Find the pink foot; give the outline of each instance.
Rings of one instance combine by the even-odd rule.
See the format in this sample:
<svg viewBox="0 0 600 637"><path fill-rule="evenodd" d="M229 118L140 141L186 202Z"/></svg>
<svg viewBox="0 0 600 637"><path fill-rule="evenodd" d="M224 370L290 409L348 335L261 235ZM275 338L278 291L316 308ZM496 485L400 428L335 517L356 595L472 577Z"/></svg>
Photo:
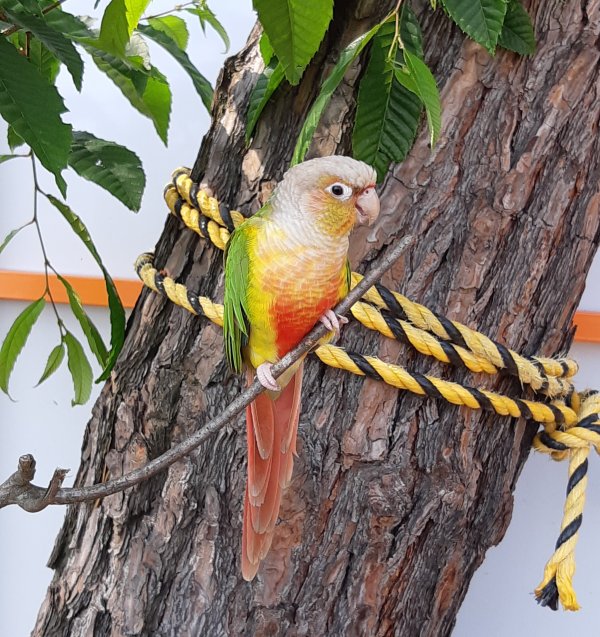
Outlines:
<svg viewBox="0 0 600 637"><path fill-rule="evenodd" d="M325 312L320 318L319 321L329 330L335 332L336 337L340 335L341 326L348 323L348 319L345 317L336 315L334 311L330 309Z"/></svg>
<svg viewBox="0 0 600 637"><path fill-rule="evenodd" d="M280 387L277 383L272 374L271 370L273 366L271 363L267 362L263 363L257 368L256 373L258 379L262 386L269 390L276 391L280 391Z"/></svg>

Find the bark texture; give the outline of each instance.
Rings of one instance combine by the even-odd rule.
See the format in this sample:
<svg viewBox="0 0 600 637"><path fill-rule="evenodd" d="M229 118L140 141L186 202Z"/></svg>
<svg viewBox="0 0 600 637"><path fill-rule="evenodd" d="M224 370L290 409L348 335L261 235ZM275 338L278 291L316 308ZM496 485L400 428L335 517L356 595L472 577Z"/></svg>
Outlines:
<svg viewBox="0 0 600 637"><path fill-rule="evenodd" d="M71 507L49 563L56 572L32 634L39 636L357 635L448 636L470 580L488 548L501 540L511 516L513 489L536 427L407 395L382 384L334 371L310 359L306 370L298 457L292 485L285 494L273 548L254 583L242 581L239 565L245 446L241 423L222 431L200 450L155 479L90 506ZM527 354L565 352L570 340L569 326L600 236L599 58L600 6L598 0L533 0L528 3L539 42L536 55L526 59L502 50L494 58L461 35L441 12L419 6L429 61L443 91L443 135L432 153L423 132L407 160L390 173L382 189L382 215L376 227L357 232L352 245L352 264L362 270L392 243L409 232L420 237L384 283ZM77 484L89 484L129 471L201 427L238 393L241 383L224 366L220 331L147 291L143 293L131 318L125 347L114 372L96 405L85 435ZM248 95L262 66L253 33L245 50L227 62L219 81L212 128L203 142L194 171L228 204L254 212L286 169L301 122L316 95L318 83L344 45L382 16L393 4L369 0L337 2L334 26L299 87L281 89L264 113L251 148L245 149L243 135ZM222 299L222 255L170 218L157 247L156 263L194 290ZM359 65L347 77L327 111L310 154L348 153ZM402 346L351 324L344 330L342 345L424 371L467 381L468 375L424 360ZM474 379L488 387L517 392L514 381Z"/></svg>

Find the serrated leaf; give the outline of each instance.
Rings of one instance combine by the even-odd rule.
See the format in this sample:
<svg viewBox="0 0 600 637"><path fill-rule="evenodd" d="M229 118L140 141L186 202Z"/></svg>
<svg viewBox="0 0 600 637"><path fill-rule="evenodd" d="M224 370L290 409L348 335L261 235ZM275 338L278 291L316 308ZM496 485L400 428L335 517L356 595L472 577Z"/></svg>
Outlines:
<svg viewBox="0 0 600 637"><path fill-rule="evenodd" d="M371 165L376 169L379 182L383 179L391 162L401 162L412 146L418 127L422 105L418 97L404 87L395 77L394 68L403 59L401 50L396 50L396 60L388 58L395 38L395 25L393 20L385 23L374 39L367 67L359 87L357 109L352 139L353 153L354 157Z"/></svg>
<svg viewBox="0 0 600 637"><path fill-rule="evenodd" d="M29 222L21 226L10 231L6 236L0 245L0 255L6 247L10 242L21 230L30 225L31 225L32 221ZM0 164L1 162L1 156L0 157Z"/></svg>
<svg viewBox="0 0 600 637"><path fill-rule="evenodd" d="M193 9L187 9L187 12L198 16L200 21L203 32L205 33L205 24L208 23L219 36L225 45L225 53L228 52L230 45L230 39L225 29L216 16L208 6L204 5Z"/></svg>
<svg viewBox="0 0 600 637"><path fill-rule="evenodd" d="M168 15L163 17L151 18L148 19L148 23L154 30L163 32L173 40L180 50L185 51L187 47L189 37L189 33L185 21L177 16Z"/></svg>
<svg viewBox="0 0 600 637"><path fill-rule="evenodd" d="M191 62L187 54L178 47L173 39L162 31L158 31L152 27L147 25L139 25L138 30L145 35L159 44L174 57L189 75L199 96L210 114L212 104L213 94L213 90L210 83L196 68Z"/></svg>
<svg viewBox="0 0 600 637"><path fill-rule="evenodd" d="M44 370L36 386L38 386L50 377L60 366L64 358L65 350L64 344L62 342L54 348L50 353Z"/></svg>
<svg viewBox="0 0 600 637"><path fill-rule="evenodd" d="M59 115L66 111L63 101L54 86L48 84L29 62L19 54L13 46L0 36L0 113L17 134L21 138L30 146L44 167L53 173L58 174L66 167L72 137L71 126L64 123Z"/></svg>
<svg viewBox="0 0 600 637"><path fill-rule="evenodd" d="M90 399L93 377L92 370L82 346L79 342L71 333L67 331L64 337L64 341L67 347L67 353L68 367L73 381L74 391L74 397L71 402L72 406L85 404Z"/></svg>
<svg viewBox="0 0 600 637"><path fill-rule="evenodd" d="M495 51L507 9L507 0L443 0L443 4L451 17L460 28L474 40L482 45L493 55Z"/></svg>
<svg viewBox="0 0 600 637"><path fill-rule="evenodd" d="M58 278L65 288L71 309L75 317L79 323L86 338L91 351L92 351L103 370L108 360L108 354L106 347L100 334L93 322L85 311L80 298L69 282L63 277L58 274Z"/></svg>
<svg viewBox="0 0 600 637"><path fill-rule="evenodd" d="M130 209L135 211L139 210L145 185L145 176L140 159L136 154L123 146L110 141L100 139L86 132L74 131L69 164L79 175L95 183L109 192Z"/></svg>
<svg viewBox="0 0 600 637"><path fill-rule="evenodd" d="M261 24L268 36L275 54L284 67L286 77L292 85L298 84L306 67L316 53L328 27L333 15L333 0L279 0L275 2L271 0L253 0L253 6L257 13Z"/></svg>
<svg viewBox="0 0 600 637"><path fill-rule="evenodd" d="M252 134L260 116L269 99L281 83L284 78L284 73L282 65L278 61L274 57L259 77L250 96L247 116L246 133L246 144L250 141Z"/></svg>
<svg viewBox="0 0 600 637"><path fill-rule="evenodd" d="M62 33L68 37L75 40L94 38L95 34L87 25L83 20L65 11L61 8L57 8L43 16L45 21L56 30Z"/></svg>
<svg viewBox="0 0 600 637"><path fill-rule="evenodd" d="M109 54L99 51L90 51L93 59L99 69L105 73L115 84L135 109L151 119L160 138L166 145L171 105L171 92L166 79L155 67L151 67L150 74L128 67L123 61Z"/></svg>
<svg viewBox="0 0 600 637"><path fill-rule="evenodd" d="M259 41L259 49L265 66L269 65L273 56L273 49L268 38L267 34L263 32Z"/></svg>
<svg viewBox="0 0 600 637"><path fill-rule="evenodd" d="M430 133L430 143L432 147L438 139L441 129L441 103L439 93L435 79L427 65L418 57L406 49L403 53L406 65L414 82L414 89L409 89L413 92L420 98L425 107L427 120Z"/></svg>
<svg viewBox="0 0 600 637"><path fill-rule="evenodd" d="M127 44L133 31L137 26L140 19L145 9L149 3L149 0L111 0L103 15L98 41L98 45L104 50L117 56L124 56Z"/></svg>
<svg viewBox="0 0 600 637"><path fill-rule="evenodd" d="M60 68L60 61L36 38L32 38L30 42L29 53L29 60L46 80L51 84L54 83Z"/></svg>
<svg viewBox="0 0 600 637"><path fill-rule="evenodd" d="M291 162L292 166L303 161L308 150L315 130L326 107L333 93L341 81L349 67L375 35L376 35L382 24L377 24L373 28L350 43L341 53L338 61L322 85L320 91L307 116L298 137Z"/></svg>
<svg viewBox="0 0 600 637"><path fill-rule="evenodd" d="M32 328L45 306L45 301L43 297L27 306L15 320L7 334L0 349L0 388L5 394L9 395L8 389L10 377L15 363L29 336Z"/></svg>
<svg viewBox="0 0 600 637"><path fill-rule="evenodd" d="M507 11L498 41L499 45L507 49L518 53L522 55L530 55L535 52L536 44L534 31L532 22L528 14L521 4L519 0L509 0Z"/></svg>
<svg viewBox="0 0 600 637"><path fill-rule="evenodd" d="M36 17L30 14L17 12L10 9L5 12L15 24L30 32L59 60L64 63L71 76L78 91L81 90L83 71L83 62L79 54L70 40L66 38L63 34L52 27L44 20Z"/></svg>
<svg viewBox="0 0 600 637"><path fill-rule="evenodd" d="M423 51L422 34L420 26L416 16L409 2L405 0L401 6L399 20L400 34L400 38L404 49L408 50L422 59L424 55Z"/></svg>
<svg viewBox="0 0 600 637"><path fill-rule="evenodd" d="M46 195L48 199L64 217L77 235L83 242L102 271L105 281L109 305L111 324L111 348L106 366L98 380L105 380L113 366L124 342L125 320L125 313L113 280L104 266L100 257L85 226L79 217L66 205L51 195Z"/></svg>

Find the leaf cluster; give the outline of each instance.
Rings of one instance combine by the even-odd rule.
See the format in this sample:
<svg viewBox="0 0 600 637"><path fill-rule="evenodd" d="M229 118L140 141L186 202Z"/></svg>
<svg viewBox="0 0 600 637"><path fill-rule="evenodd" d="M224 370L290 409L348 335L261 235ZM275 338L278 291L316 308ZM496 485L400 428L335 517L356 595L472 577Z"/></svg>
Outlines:
<svg viewBox="0 0 600 637"><path fill-rule="evenodd" d="M353 156L375 166L380 181L392 163L401 162L411 148L417 133L423 110L426 116L431 147L435 144L441 132L441 102L435 79L424 59L421 28L409 0L404 0L385 20L357 38L342 50L336 63L326 77L301 129L292 159L292 165L304 160L321 115L348 69L370 44L359 88L352 140ZM276 90L285 81L293 85L299 82L305 69L320 47L332 18L333 0L280 0L274 3L267 0L254 0L254 6L264 30L260 43L265 69L258 79L250 99L247 118L246 139L250 142L261 113ZM494 54L498 45L526 56L535 51L535 39L531 20L518 0L441 0L430 4L433 11L438 5L469 36Z"/></svg>
<svg viewBox="0 0 600 637"><path fill-rule="evenodd" d="M98 138L90 132L75 130L64 118L67 108L55 82L62 67L67 71L78 92L83 88L85 56L111 80L130 105L151 121L161 140L167 143L172 96L168 79L152 64L148 42L154 42L171 54L187 74L206 109L211 111L213 88L191 61L186 51L189 39L186 21L173 13L185 11L197 17L203 31L209 26L215 30L228 48L229 39L222 25L204 0L193 0L162 14L143 17L150 0L110 0L97 27L91 19L77 16L63 10L61 1L37 0L0 0L0 115L8 124L7 142L13 153L0 156L0 163L21 157L31 157L35 185L34 214L31 221L11 231L0 244L0 254L20 231L32 224L37 228L45 261L46 287L41 296L17 317L0 348L0 389L8 394L8 383L15 363L35 323L49 299L56 315L61 341L51 352L39 382L43 382L60 367L66 354L74 385L74 405L86 402L91 392L92 370L82 346L61 320L48 280L49 269L53 271L66 291L70 307L81 328L89 348L102 370L98 381L107 379L124 341L125 313L114 283L103 262L83 221L66 202L67 186L62 173L67 169L105 189L132 211L139 211L146 180L141 161L134 152L115 142ZM54 270L46 253L37 217L37 199L41 196L47 200L84 244L98 265L105 280L111 323L110 347L106 346L69 281ZM36 169L38 163L53 175L62 198L43 192L38 185ZM22 145L29 148L23 153L13 152Z"/></svg>

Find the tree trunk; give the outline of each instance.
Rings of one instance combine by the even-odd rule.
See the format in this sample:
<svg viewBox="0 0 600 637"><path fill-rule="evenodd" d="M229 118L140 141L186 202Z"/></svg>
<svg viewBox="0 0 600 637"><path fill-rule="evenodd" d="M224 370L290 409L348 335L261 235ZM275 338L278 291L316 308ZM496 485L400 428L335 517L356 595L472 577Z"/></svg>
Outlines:
<svg viewBox="0 0 600 637"><path fill-rule="evenodd" d="M511 516L513 490L536 428L530 424L408 395L386 385L327 368L312 357L307 363L297 458L292 485L285 494L273 546L257 577L250 585L240 577L241 512L245 475L244 417L164 474L94 505L71 507L49 563L55 573L33 634L50 636L391 635L448 636L470 580L488 548L501 540ZM599 58L600 6L596 0L533 0L527 7L536 24L537 53L528 59L500 50L494 59L452 27L442 11L419 5L428 61L443 92L443 133L432 152L423 130L408 158L390 172L381 190L382 214L375 228L356 231L351 248L351 264L362 271L393 243L409 233L419 237L383 283L528 355L565 352L571 340L570 323L600 236ZM84 440L77 485L96 483L135 468L203 426L237 395L242 384L223 364L221 330L145 290L130 320L127 341L114 373L95 406ZM224 202L246 211L256 211L287 167L301 122L342 47L381 18L395 3L372 0L337 2L334 24L299 87L280 89L265 111L250 149L243 137L248 96L262 67L255 29L242 53L228 60L218 83L212 128L204 140L194 171ZM156 264L194 291L222 299L222 255L170 217L157 247ZM310 155L350 153L350 134L360 67L348 74L321 122ZM470 381L469 374L424 360L406 348L352 323L343 330L343 346L448 378ZM469 382L504 391L519 392L515 381L477 378Z"/></svg>

